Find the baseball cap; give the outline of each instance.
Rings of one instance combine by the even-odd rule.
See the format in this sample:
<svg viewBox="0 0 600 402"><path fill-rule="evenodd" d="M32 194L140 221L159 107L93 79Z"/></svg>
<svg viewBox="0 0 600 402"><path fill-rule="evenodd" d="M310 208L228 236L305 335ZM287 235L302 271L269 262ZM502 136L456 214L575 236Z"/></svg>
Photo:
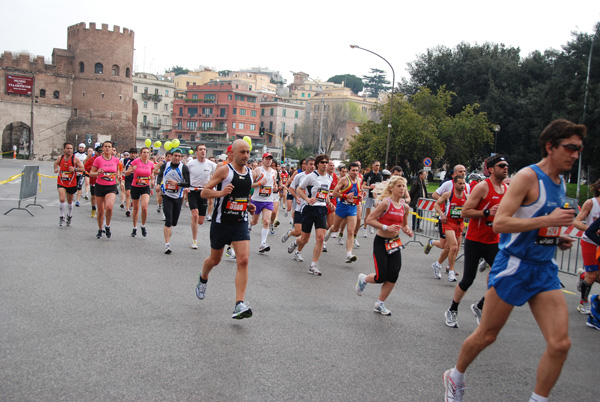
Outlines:
<svg viewBox="0 0 600 402"><path fill-rule="evenodd" d="M230 145L227 147L227 151L226 151L227 153L232 152L232 145Z"/></svg>
<svg viewBox="0 0 600 402"><path fill-rule="evenodd" d="M96 152L102 152L103 150L103 149L101 145L97 145L95 148Z"/></svg>
<svg viewBox="0 0 600 402"><path fill-rule="evenodd" d="M80 147L85 147L85 144L83 143L81 143L77 146Z"/></svg>
<svg viewBox="0 0 600 402"><path fill-rule="evenodd" d="M96 142L94 146L96 148L100 147L103 145L99 142Z"/></svg>
<svg viewBox="0 0 600 402"><path fill-rule="evenodd" d="M391 176L391 172L389 170L385 169L382 171L382 175L385 176Z"/></svg>
<svg viewBox="0 0 600 402"><path fill-rule="evenodd" d="M269 157L273 158L272 157L272 154L268 152L267 152L263 154L262 157L263 159Z"/></svg>

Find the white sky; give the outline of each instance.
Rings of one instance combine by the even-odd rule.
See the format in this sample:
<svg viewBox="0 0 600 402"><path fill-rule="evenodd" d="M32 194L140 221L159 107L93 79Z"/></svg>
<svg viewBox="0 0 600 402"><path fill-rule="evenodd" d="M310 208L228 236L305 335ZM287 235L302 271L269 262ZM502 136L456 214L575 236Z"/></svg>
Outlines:
<svg viewBox="0 0 600 402"><path fill-rule="evenodd" d="M9 0L0 0L3 17L0 26L0 51L28 51L34 55L45 55L49 62L53 48L66 48L67 27L80 22L96 22L98 28L104 23L132 29L135 33L134 71L160 73L175 64L190 69L206 66L219 70L236 70L259 66L279 71L291 83L291 70L307 72L311 77L325 80L334 75L350 73L360 77L369 73L370 67L385 70L391 80L391 71L384 61L362 50L349 48L352 43L373 51L386 58L395 69L397 79L407 76L406 65L428 49L441 45L452 48L462 41L474 44L499 43L520 48L522 58L535 50L558 49L570 40L572 31L592 32L600 17L600 0L546 1L535 0L475 1L405 1L399 0L359 1L305 0L301 1L269 0L190 1L120 0L89 1L85 0L31 0L17 3Z"/></svg>

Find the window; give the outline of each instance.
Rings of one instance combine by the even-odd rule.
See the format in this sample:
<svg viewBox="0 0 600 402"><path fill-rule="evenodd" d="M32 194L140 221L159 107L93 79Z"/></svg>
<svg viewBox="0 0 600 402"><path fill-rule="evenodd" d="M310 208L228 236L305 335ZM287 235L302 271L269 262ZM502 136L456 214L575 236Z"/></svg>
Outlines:
<svg viewBox="0 0 600 402"><path fill-rule="evenodd" d="M209 100L215 100L216 98L215 94L205 94L204 97L204 99Z"/></svg>
<svg viewBox="0 0 600 402"><path fill-rule="evenodd" d="M142 130L142 136L145 136L143 137L148 136L148 137L150 136L149 133L148 134L146 130Z"/></svg>
<svg viewBox="0 0 600 402"><path fill-rule="evenodd" d="M157 110L158 110L158 103L154 103L154 109Z"/></svg>
<svg viewBox="0 0 600 402"><path fill-rule="evenodd" d="M272 134L273 130L273 122L271 122L273 121L269 122L269 132L271 132Z"/></svg>
<svg viewBox="0 0 600 402"><path fill-rule="evenodd" d="M53 99L59 99L59 91L54 91L53 94Z"/></svg>
<svg viewBox="0 0 600 402"><path fill-rule="evenodd" d="M284 107L283 112L283 117L286 117L286 110Z"/></svg>
<svg viewBox="0 0 600 402"><path fill-rule="evenodd" d="M190 136L190 141L193 141L191 142L195 141L195 136L196 135L192 134Z"/></svg>
<svg viewBox="0 0 600 402"><path fill-rule="evenodd" d="M232 113L234 115L238 114L237 113L237 109L235 108L233 108Z"/></svg>
<svg viewBox="0 0 600 402"><path fill-rule="evenodd" d="M308 98L312 97L311 96L310 92L309 94L308 92Z"/></svg>
<svg viewBox="0 0 600 402"><path fill-rule="evenodd" d="M299 117L299 113L296 109L295 114L295 118L298 118Z"/></svg>
<svg viewBox="0 0 600 402"><path fill-rule="evenodd" d="M79 73L84 73L85 70L85 66L83 62L80 62L79 65Z"/></svg>
<svg viewBox="0 0 600 402"><path fill-rule="evenodd" d="M285 132L285 126L286 126L285 122L282 122L282 132Z"/></svg>
<svg viewBox="0 0 600 402"><path fill-rule="evenodd" d="M158 117L156 116L153 117L154 122L154 126L158 126L159 124Z"/></svg>
<svg viewBox="0 0 600 402"><path fill-rule="evenodd" d="M249 96L247 98L247 102L254 103L256 103L256 99L258 98Z"/></svg>
<svg viewBox="0 0 600 402"><path fill-rule="evenodd" d="M155 95L159 95L159 89L155 89Z"/></svg>
<svg viewBox="0 0 600 402"><path fill-rule="evenodd" d="M165 90L165 97L168 97L169 95L169 90Z"/></svg>
<svg viewBox="0 0 600 402"><path fill-rule="evenodd" d="M246 109L241 108L240 111L240 115L244 115L245 117L246 113Z"/></svg>
<svg viewBox="0 0 600 402"><path fill-rule="evenodd" d="M181 106L179 109L179 116L182 116L183 114L183 109Z"/></svg>
<svg viewBox="0 0 600 402"><path fill-rule="evenodd" d="M134 92L137 93L137 86L134 86L133 89Z"/></svg>
<svg viewBox="0 0 600 402"><path fill-rule="evenodd" d="M270 116L273 116L274 114L274 108L270 108Z"/></svg>
<svg viewBox="0 0 600 402"><path fill-rule="evenodd" d="M250 126L250 130L252 131L256 131L256 126L255 124L251 124Z"/></svg>
<svg viewBox="0 0 600 402"><path fill-rule="evenodd" d="M144 87L144 94L148 94L148 87Z"/></svg>
<svg viewBox="0 0 600 402"><path fill-rule="evenodd" d="M168 119L169 118L165 117L163 119L163 124L166 125L168 124Z"/></svg>
<svg viewBox="0 0 600 402"><path fill-rule="evenodd" d="M305 97L305 93L301 93L301 97Z"/></svg>
<svg viewBox="0 0 600 402"><path fill-rule="evenodd" d="M212 129L212 122L208 121L204 121L200 124L202 124L202 129L206 131Z"/></svg>
<svg viewBox="0 0 600 402"><path fill-rule="evenodd" d="M193 94L192 97L192 99L198 99L198 94Z"/></svg>
<svg viewBox="0 0 600 402"><path fill-rule="evenodd" d="M197 122L195 121L188 121L187 124L187 129L190 130L196 130L197 124ZM204 124L203 125L204 127Z"/></svg>
<svg viewBox="0 0 600 402"><path fill-rule="evenodd" d="M232 95L230 94L228 94L228 100L232 100Z"/></svg>
<svg viewBox="0 0 600 402"><path fill-rule="evenodd" d="M239 123L239 129L244 129L245 128L245 124L243 123Z"/></svg>
<svg viewBox="0 0 600 402"><path fill-rule="evenodd" d="M126 78L130 78L130 68L126 68L125 76Z"/></svg>
<svg viewBox="0 0 600 402"><path fill-rule="evenodd" d="M46 96L46 91L45 89L41 89L39 93L39 97L41 98L45 98Z"/></svg>
<svg viewBox="0 0 600 402"><path fill-rule="evenodd" d="M73 110L73 116L76 117L77 117L78 111L77 107L76 109L75 107Z"/></svg>
<svg viewBox="0 0 600 402"><path fill-rule="evenodd" d="M95 66L95 73L98 74L103 74L103 65L100 63L96 63Z"/></svg>
<svg viewBox="0 0 600 402"><path fill-rule="evenodd" d="M167 111L168 111L168 104L164 104L164 110Z"/></svg>
<svg viewBox="0 0 600 402"><path fill-rule="evenodd" d="M255 110L251 110L251 116L253 117L257 117L257 111Z"/></svg>
<svg viewBox="0 0 600 402"><path fill-rule="evenodd" d="M226 117L226 109L224 108L220 108L220 117Z"/></svg>
<svg viewBox="0 0 600 402"><path fill-rule="evenodd" d="M293 131L295 135L297 132L298 125L296 124L294 124L294 131Z"/></svg>
<svg viewBox="0 0 600 402"><path fill-rule="evenodd" d="M265 109L261 109L261 116L264 116L265 114Z"/></svg>
<svg viewBox="0 0 600 402"><path fill-rule="evenodd" d="M120 72L120 69L118 65L113 65L112 68L112 75L115 76L119 76Z"/></svg>
<svg viewBox="0 0 600 402"><path fill-rule="evenodd" d="M207 115L212 115L213 113L213 108L202 108L202 114Z"/></svg>
<svg viewBox="0 0 600 402"><path fill-rule="evenodd" d="M235 95L235 100L240 101L245 101L245 96L241 95Z"/></svg>
<svg viewBox="0 0 600 402"><path fill-rule="evenodd" d="M148 105L148 103L149 102L145 101L143 103L143 108L146 109L147 109Z"/></svg>

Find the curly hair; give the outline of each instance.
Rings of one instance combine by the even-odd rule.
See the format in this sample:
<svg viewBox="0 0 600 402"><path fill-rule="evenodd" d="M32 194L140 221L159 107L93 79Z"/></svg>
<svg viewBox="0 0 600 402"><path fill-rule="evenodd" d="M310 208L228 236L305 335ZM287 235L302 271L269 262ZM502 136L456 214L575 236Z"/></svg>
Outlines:
<svg viewBox="0 0 600 402"><path fill-rule="evenodd" d="M391 178L383 182L377 183L373 191L376 201L380 201L388 197L392 194L392 189L397 183L399 181L403 182L406 187L407 182L405 178L401 176L392 176Z"/></svg>

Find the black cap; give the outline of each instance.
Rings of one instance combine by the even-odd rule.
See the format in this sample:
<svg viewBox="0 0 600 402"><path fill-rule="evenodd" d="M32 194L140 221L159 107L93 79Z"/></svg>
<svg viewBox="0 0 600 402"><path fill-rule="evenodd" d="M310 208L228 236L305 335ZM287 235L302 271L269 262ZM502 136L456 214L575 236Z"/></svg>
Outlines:
<svg viewBox="0 0 600 402"><path fill-rule="evenodd" d="M486 169L489 168L493 167L498 163L503 161L506 162L506 158L502 155L500 154L496 154L486 159L485 164L486 162Z"/></svg>

